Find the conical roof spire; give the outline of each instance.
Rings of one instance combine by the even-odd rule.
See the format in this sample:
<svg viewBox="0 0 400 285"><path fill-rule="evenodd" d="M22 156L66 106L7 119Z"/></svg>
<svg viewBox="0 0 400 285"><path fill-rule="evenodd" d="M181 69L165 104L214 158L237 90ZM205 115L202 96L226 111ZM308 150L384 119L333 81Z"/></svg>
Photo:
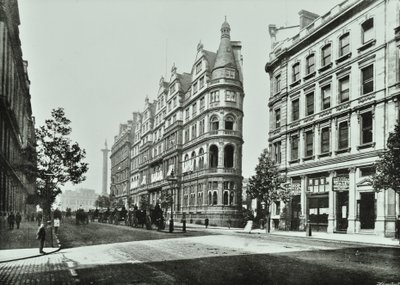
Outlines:
<svg viewBox="0 0 400 285"><path fill-rule="evenodd" d="M225 20L221 27L221 39L219 47L217 52L216 59L213 70L220 68L226 67L227 66L236 67L235 60L231 43L230 38L230 26L225 17Z"/></svg>

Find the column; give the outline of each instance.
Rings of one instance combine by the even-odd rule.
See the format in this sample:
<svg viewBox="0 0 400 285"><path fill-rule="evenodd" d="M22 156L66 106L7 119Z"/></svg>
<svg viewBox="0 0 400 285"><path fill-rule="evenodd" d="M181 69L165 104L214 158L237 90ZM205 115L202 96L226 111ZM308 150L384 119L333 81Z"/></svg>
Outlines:
<svg viewBox="0 0 400 285"><path fill-rule="evenodd" d="M385 231L385 194L388 190L383 190L375 194L376 200L376 212L375 229L375 233L378 235L383 236Z"/></svg>
<svg viewBox="0 0 400 285"><path fill-rule="evenodd" d="M353 167L349 169L349 209L348 224L347 233L356 233L357 231L356 223L357 209L356 185L355 181L356 177L356 168Z"/></svg>
<svg viewBox="0 0 400 285"><path fill-rule="evenodd" d="M386 203L385 228L385 236L395 237L396 226L395 228L396 220L396 194L393 189L388 189L385 191L386 197Z"/></svg>
<svg viewBox="0 0 400 285"><path fill-rule="evenodd" d="M307 200L306 189L307 191L307 176L303 175L302 177L301 175L301 194L300 198L301 202L301 212L299 229L300 231L304 231L305 230L305 226L307 222L308 217Z"/></svg>
<svg viewBox="0 0 400 285"><path fill-rule="evenodd" d="M327 232L332 234L335 229L335 221L336 223L335 214L335 200L336 196L334 191L333 190L333 181L336 174L336 172L334 171L330 171L329 174L329 183L330 187L329 192L329 208L328 223Z"/></svg>

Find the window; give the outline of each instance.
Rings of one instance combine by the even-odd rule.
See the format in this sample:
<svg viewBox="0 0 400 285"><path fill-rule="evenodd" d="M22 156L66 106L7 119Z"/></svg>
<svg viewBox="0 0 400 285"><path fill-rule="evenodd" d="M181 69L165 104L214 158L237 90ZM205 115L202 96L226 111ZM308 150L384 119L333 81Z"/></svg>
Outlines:
<svg viewBox="0 0 400 285"><path fill-rule="evenodd" d="M292 101L292 121L295 121L299 119L299 99L297 99Z"/></svg>
<svg viewBox="0 0 400 285"><path fill-rule="evenodd" d="M341 103L349 101L349 76L346 76L346 77L339 79L339 102Z"/></svg>
<svg viewBox="0 0 400 285"><path fill-rule="evenodd" d="M345 122L341 122L339 125L339 140L338 147L339 149L343 149L348 148L348 123L347 121Z"/></svg>
<svg viewBox="0 0 400 285"><path fill-rule="evenodd" d="M312 156L313 154L313 142L314 136L312 131L307 131L305 134L305 156L308 157Z"/></svg>
<svg viewBox="0 0 400 285"><path fill-rule="evenodd" d="M322 66L325 66L331 63L331 45L329 44L322 48Z"/></svg>
<svg viewBox="0 0 400 285"><path fill-rule="evenodd" d="M235 76L235 71L230 69L226 69L225 72L225 76L229 78L233 78L234 80Z"/></svg>
<svg viewBox="0 0 400 285"><path fill-rule="evenodd" d="M234 147L231 145L226 145L224 149L224 167L227 168L232 168L234 165Z"/></svg>
<svg viewBox="0 0 400 285"><path fill-rule="evenodd" d="M189 129L185 129L185 142L188 142L189 140Z"/></svg>
<svg viewBox="0 0 400 285"><path fill-rule="evenodd" d="M211 121L211 130L215 131L219 129L219 122L217 117L213 117L210 121Z"/></svg>
<svg viewBox="0 0 400 285"><path fill-rule="evenodd" d="M292 82L295 82L299 80L300 78L300 63L297 63L292 66Z"/></svg>
<svg viewBox="0 0 400 285"><path fill-rule="evenodd" d="M315 58L313 53L312 55L308 56L306 60L306 74L310 74L314 72L315 70Z"/></svg>
<svg viewBox="0 0 400 285"><path fill-rule="evenodd" d="M328 126L327 128L323 128L321 131L321 153L328 153L330 149L330 130Z"/></svg>
<svg viewBox="0 0 400 285"><path fill-rule="evenodd" d="M202 69L202 62L200 61L196 66L196 74L198 74Z"/></svg>
<svg viewBox="0 0 400 285"><path fill-rule="evenodd" d="M276 109L275 112L275 128L279 128L280 127L280 123L281 115L280 109Z"/></svg>
<svg viewBox="0 0 400 285"><path fill-rule="evenodd" d="M348 54L350 51L349 34L348 32L347 34L343 35L339 40L339 56L343 56Z"/></svg>
<svg viewBox="0 0 400 285"><path fill-rule="evenodd" d="M329 85L327 85L321 88L322 104L322 110L324 110L330 108L330 104L331 98L330 100L331 92L331 86Z"/></svg>
<svg viewBox="0 0 400 285"><path fill-rule="evenodd" d="M219 90L217 91L211 92L210 95L210 102L215 102L219 101Z"/></svg>
<svg viewBox="0 0 400 285"><path fill-rule="evenodd" d="M204 87L204 77L203 77L202 78L201 77L199 81L200 89Z"/></svg>
<svg viewBox="0 0 400 285"><path fill-rule="evenodd" d="M197 124L194 124L192 127L192 139L194 139L197 135Z"/></svg>
<svg viewBox="0 0 400 285"><path fill-rule="evenodd" d="M227 101L236 102L236 93L233 91L229 90L225 90L225 101Z"/></svg>
<svg viewBox="0 0 400 285"><path fill-rule="evenodd" d="M188 119L189 119L189 108L186 108L185 113L185 118Z"/></svg>
<svg viewBox="0 0 400 285"><path fill-rule="evenodd" d="M197 88L198 84L196 81L193 85L193 94L197 93L198 89L198 86Z"/></svg>
<svg viewBox="0 0 400 285"><path fill-rule="evenodd" d="M362 25L362 37L363 43L365 43L373 39L374 38L374 34L373 29L374 25L373 18L366 20Z"/></svg>
<svg viewBox="0 0 400 285"><path fill-rule="evenodd" d="M226 116L225 123L225 129L228 130L233 130L234 123L234 119L230 116L228 116L227 118Z"/></svg>
<svg viewBox="0 0 400 285"><path fill-rule="evenodd" d="M177 103L177 99L175 96L173 99L173 106L176 107Z"/></svg>
<svg viewBox="0 0 400 285"><path fill-rule="evenodd" d="M281 142L280 141L273 144L274 148L274 159L276 163L281 163Z"/></svg>
<svg viewBox="0 0 400 285"><path fill-rule="evenodd" d="M205 99L203 96L200 100L200 111L202 111L204 109L205 105Z"/></svg>
<svg viewBox="0 0 400 285"><path fill-rule="evenodd" d="M228 205L229 199L229 191L224 191L223 202L224 205Z"/></svg>
<svg viewBox="0 0 400 285"><path fill-rule="evenodd" d="M362 94L366 94L372 92L374 88L373 75L373 65L371 65L362 69Z"/></svg>
<svg viewBox="0 0 400 285"><path fill-rule="evenodd" d="M306 110L306 115L310 115L314 114L314 93L310 93L306 95L306 105L307 103Z"/></svg>
<svg viewBox="0 0 400 285"><path fill-rule="evenodd" d="M276 93L280 92L281 88L280 84L281 82L281 75L277 75L275 78L275 84L274 93Z"/></svg>
<svg viewBox="0 0 400 285"><path fill-rule="evenodd" d="M212 196L213 198L212 197L213 201L212 199L212 205L217 205L218 201L218 196L216 191L215 190Z"/></svg>
<svg viewBox="0 0 400 285"><path fill-rule="evenodd" d="M361 114L361 133L362 131L361 140L361 144L371 143L373 141L373 137L372 112L370 112L372 111Z"/></svg>
<svg viewBox="0 0 400 285"><path fill-rule="evenodd" d="M176 89L175 84L172 84L170 88L170 94L174 93Z"/></svg>
<svg viewBox="0 0 400 285"><path fill-rule="evenodd" d="M307 191L310 192L314 193L325 192L329 191L329 181L328 177L321 176L323 177L309 177L308 180Z"/></svg>
<svg viewBox="0 0 400 285"><path fill-rule="evenodd" d="M361 177L370 176L374 175L376 172L374 167L366 167L364 168L360 168L361 172Z"/></svg>
<svg viewBox="0 0 400 285"><path fill-rule="evenodd" d="M192 116L195 116L197 112L197 104L195 103L193 103L192 108Z"/></svg>
<svg viewBox="0 0 400 285"><path fill-rule="evenodd" d="M199 135L202 135L205 131L204 119L200 121L199 124Z"/></svg>
<svg viewBox="0 0 400 285"><path fill-rule="evenodd" d="M291 160L297 160L298 158L298 140L299 140L297 135L291 137Z"/></svg>

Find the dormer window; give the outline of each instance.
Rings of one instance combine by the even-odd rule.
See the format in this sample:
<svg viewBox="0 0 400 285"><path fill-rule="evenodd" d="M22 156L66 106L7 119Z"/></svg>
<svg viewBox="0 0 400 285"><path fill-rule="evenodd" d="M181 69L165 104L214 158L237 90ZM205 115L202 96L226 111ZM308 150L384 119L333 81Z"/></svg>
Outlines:
<svg viewBox="0 0 400 285"><path fill-rule="evenodd" d="M225 76L228 78L233 78L234 80L235 76L235 71L231 69L226 69L225 72Z"/></svg>
<svg viewBox="0 0 400 285"><path fill-rule="evenodd" d="M202 69L202 62L200 61L196 66L196 74L198 74Z"/></svg>
<svg viewBox="0 0 400 285"><path fill-rule="evenodd" d="M175 84L172 84L170 88L170 94L173 94L175 92L176 88L175 89Z"/></svg>

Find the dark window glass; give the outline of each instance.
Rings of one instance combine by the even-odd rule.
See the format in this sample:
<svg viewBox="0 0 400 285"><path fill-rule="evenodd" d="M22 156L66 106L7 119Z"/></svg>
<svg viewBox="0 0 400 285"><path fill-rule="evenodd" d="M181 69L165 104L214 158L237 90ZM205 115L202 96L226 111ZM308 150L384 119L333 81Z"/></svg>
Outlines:
<svg viewBox="0 0 400 285"><path fill-rule="evenodd" d="M280 120L281 118L280 109L276 109L275 112L275 126L276 128L280 127Z"/></svg>
<svg viewBox="0 0 400 285"><path fill-rule="evenodd" d="M299 118L299 99L297 99L292 101L292 121L298 120Z"/></svg>
<svg viewBox="0 0 400 285"><path fill-rule="evenodd" d="M331 98L330 99L331 93L331 89L330 85L328 85L321 88L322 102L322 110L330 108L330 104Z"/></svg>
<svg viewBox="0 0 400 285"><path fill-rule="evenodd" d="M330 146L330 132L329 128L323 128L321 132L321 153L325 153L329 152Z"/></svg>
<svg viewBox="0 0 400 285"><path fill-rule="evenodd" d="M339 99L340 103L346 102L349 101L349 86L350 88L349 81L349 77L347 76L339 80Z"/></svg>
<svg viewBox="0 0 400 285"><path fill-rule="evenodd" d="M313 154L313 132L311 131L307 132L306 131L305 141L306 139L305 150L305 155L306 157L314 155Z"/></svg>
<svg viewBox="0 0 400 285"><path fill-rule="evenodd" d="M309 74L314 72L315 70L315 59L313 54L311 55L307 58L306 74Z"/></svg>
<svg viewBox="0 0 400 285"><path fill-rule="evenodd" d="M292 139L291 144L291 160L295 160L298 159L298 136L294 136L290 139Z"/></svg>
<svg viewBox="0 0 400 285"><path fill-rule="evenodd" d="M307 115L311 115L314 114L314 93L311 93L306 95L306 105L307 103L306 109L306 113Z"/></svg>
<svg viewBox="0 0 400 285"><path fill-rule="evenodd" d="M373 29L374 25L373 18L369 19L362 24L363 39L363 43L365 43L373 39L374 37L374 33Z"/></svg>
<svg viewBox="0 0 400 285"><path fill-rule="evenodd" d="M362 70L362 94L366 94L372 92L374 88L373 83L374 85L373 78L373 65L371 65L363 69Z"/></svg>
<svg viewBox="0 0 400 285"><path fill-rule="evenodd" d="M373 132L372 119L372 113L370 112L368 112L361 115L362 119L362 143L361 141L362 144L369 143L373 141L373 135L372 130Z"/></svg>
<svg viewBox="0 0 400 285"><path fill-rule="evenodd" d="M279 75L275 77L275 93L281 92L280 91L281 89L280 84L281 76Z"/></svg>
<svg viewBox="0 0 400 285"><path fill-rule="evenodd" d="M322 66L325 66L331 63L331 45L329 44L322 48Z"/></svg>
<svg viewBox="0 0 400 285"><path fill-rule="evenodd" d="M347 122L343 122L339 124L339 149L343 149L348 148L348 124Z"/></svg>
<svg viewBox="0 0 400 285"><path fill-rule="evenodd" d="M293 65L292 69L293 77L292 79L294 79L291 81L295 82L299 80L300 78L300 64L298 63L294 65Z"/></svg>
<svg viewBox="0 0 400 285"><path fill-rule="evenodd" d="M348 54L350 52L349 35L348 33L344 35L339 39L339 55L342 56Z"/></svg>

